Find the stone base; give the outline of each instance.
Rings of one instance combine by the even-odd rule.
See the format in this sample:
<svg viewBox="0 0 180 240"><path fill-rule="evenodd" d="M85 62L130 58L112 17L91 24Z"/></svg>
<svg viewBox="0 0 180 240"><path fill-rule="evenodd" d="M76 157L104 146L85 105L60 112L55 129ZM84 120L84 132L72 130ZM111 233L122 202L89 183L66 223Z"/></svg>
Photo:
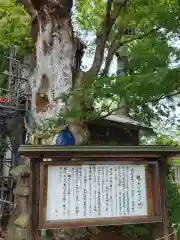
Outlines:
<svg viewBox="0 0 180 240"><path fill-rule="evenodd" d="M28 222L29 216L26 214L22 214L15 220L14 224L21 228L22 229L27 229L28 227Z"/></svg>

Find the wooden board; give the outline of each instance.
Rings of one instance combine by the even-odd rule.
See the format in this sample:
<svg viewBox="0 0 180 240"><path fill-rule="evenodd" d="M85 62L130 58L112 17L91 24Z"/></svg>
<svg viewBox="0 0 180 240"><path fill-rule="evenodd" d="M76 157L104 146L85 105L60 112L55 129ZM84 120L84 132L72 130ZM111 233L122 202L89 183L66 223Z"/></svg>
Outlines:
<svg viewBox="0 0 180 240"><path fill-rule="evenodd" d="M92 225L110 225L130 223L157 222L162 220L160 210L159 188L157 182L158 174L158 168L155 161L150 162L142 161L136 162L123 160L125 161L93 161L63 162L41 162L40 184L41 188L40 199L40 214L39 229L46 229L64 227L81 227Z"/></svg>

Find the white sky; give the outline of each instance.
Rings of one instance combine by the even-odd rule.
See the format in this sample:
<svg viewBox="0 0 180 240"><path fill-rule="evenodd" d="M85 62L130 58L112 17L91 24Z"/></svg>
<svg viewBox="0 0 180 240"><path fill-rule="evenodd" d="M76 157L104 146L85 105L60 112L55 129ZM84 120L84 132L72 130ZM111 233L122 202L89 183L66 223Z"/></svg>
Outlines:
<svg viewBox="0 0 180 240"><path fill-rule="evenodd" d="M90 55L87 51L89 51L88 47L87 49L86 53L85 53L82 61L83 63L83 69L88 70L91 66L93 62L93 53L95 52L90 52ZM83 36L83 38L86 44L89 45L95 38L95 36L93 34L89 33L87 34L85 35L87 36ZM111 64L110 68L110 72L109 72L110 74L115 73L116 73L117 69L117 62L115 58L114 58Z"/></svg>

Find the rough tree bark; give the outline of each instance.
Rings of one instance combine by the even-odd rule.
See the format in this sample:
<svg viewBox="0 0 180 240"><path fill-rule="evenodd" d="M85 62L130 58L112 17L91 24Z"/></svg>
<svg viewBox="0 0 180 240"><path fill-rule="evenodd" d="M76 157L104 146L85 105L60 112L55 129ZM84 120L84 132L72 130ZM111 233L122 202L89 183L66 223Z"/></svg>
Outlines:
<svg viewBox="0 0 180 240"><path fill-rule="evenodd" d="M34 81L31 82L32 96L32 114L37 125L41 123L44 120L50 118L54 116L55 117L63 110L64 106L62 102L59 98L63 93L67 93L72 87L72 69L74 58L75 52L75 48L73 35L73 31L71 23L70 14L71 6L63 6L56 0L47 2L44 6L38 6L37 3L32 1L38 11L37 22L38 26L38 30L36 42L36 58L37 64L36 71L34 75Z"/></svg>

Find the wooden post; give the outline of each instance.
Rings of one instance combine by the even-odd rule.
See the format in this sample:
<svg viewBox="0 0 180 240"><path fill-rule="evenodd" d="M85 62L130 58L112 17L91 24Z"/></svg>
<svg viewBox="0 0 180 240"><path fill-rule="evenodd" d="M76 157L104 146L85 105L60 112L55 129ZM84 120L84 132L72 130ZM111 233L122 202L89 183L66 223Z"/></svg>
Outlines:
<svg viewBox="0 0 180 240"><path fill-rule="evenodd" d="M172 240L178 240L177 233L174 234L174 239Z"/></svg>
<svg viewBox="0 0 180 240"><path fill-rule="evenodd" d="M29 203L30 201L29 207L30 205L29 213L30 211L29 228L29 240L39 240L40 238L40 233L38 229L38 224L39 206L39 196L40 180L39 176L40 164L40 159L31 159L31 174L30 199Z"/></svg>
<svg viewBox="0 0 180 240"><path fill-rule="evenodd" d="M155 239L156 239L160 238L165 237L164 239L165 240L170 240L170 238L165 236L168 236L169 235L168 226L168 214L167 203L167 199L166 182L165 184L166 178L166 172L167 162L167 158L162 158L158 161L159 173L160 191L161 196L161 200L162 218L162 222L158 223L155 224L154 229L154 234L153 234Z"/></svg>

